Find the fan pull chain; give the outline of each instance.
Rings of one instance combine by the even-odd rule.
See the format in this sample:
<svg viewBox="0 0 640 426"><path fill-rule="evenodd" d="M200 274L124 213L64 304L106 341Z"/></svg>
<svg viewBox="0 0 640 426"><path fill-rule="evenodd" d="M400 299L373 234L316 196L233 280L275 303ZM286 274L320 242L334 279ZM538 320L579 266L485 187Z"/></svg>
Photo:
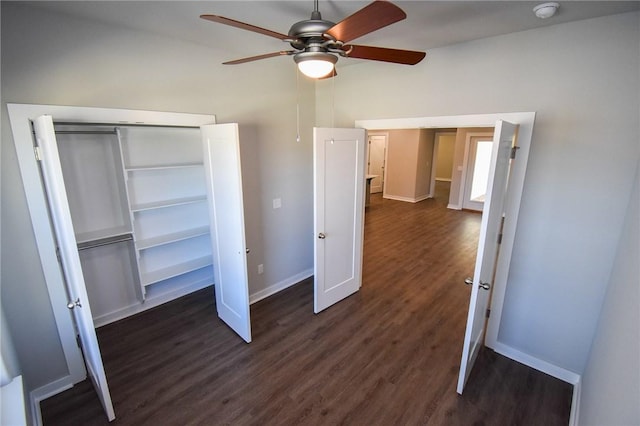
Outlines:
<svg viewBox="0 0 640 426"><path fill-rule="evenodd" d="M300 134L300 110L299 99L300 95L299 82L299 73L297 69L297 66L295 66L296 74L296 142L300 142L301 141Z"/></svg>
<svg viewBox="0 0 640 426"><path fill-rule="evenodd" d="M336 78L334 75L332 79L332 91L331 98L332 96L331 107L331 114L332 126L331 124L332 129L335 129L335 82ZM331 143L333 145L335 141L333 137L332 136Z"/></svg>

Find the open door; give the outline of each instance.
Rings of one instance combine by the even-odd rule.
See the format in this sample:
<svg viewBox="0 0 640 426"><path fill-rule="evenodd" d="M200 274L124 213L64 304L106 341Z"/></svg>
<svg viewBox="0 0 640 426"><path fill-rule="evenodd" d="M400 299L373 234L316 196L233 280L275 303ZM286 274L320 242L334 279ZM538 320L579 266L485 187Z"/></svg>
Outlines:
<svg viewBox="0 0 640 426"><path fill-rule="evenodd" d="M201 126L204 150L204 159L209 203L210 231L212 239L215 293L218 316L248 343L251 342L251 333L247 265L246 255L248 251L245 241L244 213L241 168L238 123Z"/></svg>
<svg viewBox="0 0 640 426"><path fill-rule="evenodd" d="M68 308L72 310L89 377L92 381L109 422L116 419L107 382L87 294L81 265L65 186L58 151L52 117L45 115L35 119L34 126L37 147L49 208L59 252L59 256L65 281L69 301Z"/></svg>
<svg viewBox="0 0 640 426"><path fill-rule="evenodd" d="M505 197L509 174L511 153L517 130L517 125L500 120L496 124L494 134L486 196L483 210L475 269L473 280L464 281L473 286L470 299L469 309L457 389L458 394L462 394L465 385L476 358L483 342L486 320L486 314L490 299L490 290L494 277L495 267L499 249L499 235L505 210Z"/></svg>
<svg viewBox="0 0 640 426"><path fill-rule="evenodd" d="M362 279L362 253L364 218L365 164L366 154L366 133L364 129L314 128L314 252L315 256L314 269L314 312L318 313L359 290Z"/></svg>

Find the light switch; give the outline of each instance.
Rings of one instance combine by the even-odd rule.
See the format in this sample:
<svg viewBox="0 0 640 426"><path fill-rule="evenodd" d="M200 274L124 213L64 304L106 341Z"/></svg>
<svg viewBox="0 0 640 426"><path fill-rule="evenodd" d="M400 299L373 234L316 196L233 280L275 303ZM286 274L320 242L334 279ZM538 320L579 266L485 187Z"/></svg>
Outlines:
<svg viewBox="0 0 640 426"><path fill-rule="evenodd" d="M273 200L273 209L277 209L281 208L282 205L281 198L276 198L274 199Z"/></svg>

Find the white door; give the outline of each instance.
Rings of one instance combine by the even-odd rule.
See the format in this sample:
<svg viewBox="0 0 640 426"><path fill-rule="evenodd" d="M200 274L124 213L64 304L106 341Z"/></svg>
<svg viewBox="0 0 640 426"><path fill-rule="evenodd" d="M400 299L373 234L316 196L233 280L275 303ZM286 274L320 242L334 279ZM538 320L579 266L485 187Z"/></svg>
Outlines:
<svg viewBox="0 0 640 426"><path fill-rule="evenodd" d="M484 204L487 194L487 190L489 179L493 142L490 138L484 137L472 137L469 142L467 168L464 189L463 208L478 211L483 211Z"/></svg>
<svg viewBox="0 0 640 426"><path fill-rule="evenodd" d="M494 276L499 246L498 237L505 208L505 197L509 173L511 152L517 129L517 125L499 120L496 124L492 149L487 192L481 224L477 255L464 342L457 392L461 394L468 378L478 353L483 343L486 319L485 315L489 304L490 290Z"/></svg>
<svg viewBox="0 0 640 426"><path fill-rule="evenodd" d="M361 129L314 128L314 252L315 256L314 271L314 310L316 314L359 290L361 285L362 275L362 254L364 215L365 167L366 147L366 131Z"/></svg>
<svg viewBox="0 0 640 426"><path fill-rule="evenodd" d="M115 415L107 382L93 321L82 270L63 177L54 130L52 116L45 115L37 118L34 122L34 126L42 173L52 221L59 252L59 256L70 301L68 307L72 310L89 377L92 381L109 422L115 419Z"/></svg>
<svg viewBox="0 0 640 426"><path fill-rule="evenodd" d="M368 167L367 174L378 176L372 179L370 186L370 193L379 193L383 191L386 144L386 135L370 135L368 138L369 143L368 160Z"/></svg>
<svg viewBox="0 0 640 426"><path fill-rule="evenodd" d="M245 241L244 212L238 123L226 124L201 126L204 150L204 158L209 202L210 228L212 244L216 304L219 317L247 342L251 342L251 333L247 265L246 255L248 251Z"/></svg>

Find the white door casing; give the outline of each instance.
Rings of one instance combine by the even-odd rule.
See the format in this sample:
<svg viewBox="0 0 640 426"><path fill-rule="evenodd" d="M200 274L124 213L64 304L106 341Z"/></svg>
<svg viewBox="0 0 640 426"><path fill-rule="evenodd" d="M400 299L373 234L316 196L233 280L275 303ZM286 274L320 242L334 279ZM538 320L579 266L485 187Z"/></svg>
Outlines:
<svg viewBox="0 0 640 426"><path fill-rule="evenodd" d="M465 172L462 179L460 191L462 195L462 208L482 212L483 210L484 202L472 198L472 190L476 176L475 170L478 165L478 161L488 160L489 159L479 155L479 144L484 143L487 145L493 140L493 134L489 134L485 136L479 136L471 133L467 138L465 150ZM483 165L488 165L488 161ZM489 151L489 147L485 150Z"/></svg>
<svg viewBox="0 0 640 426"><path fill-rule="evenodd" d="M383 192L384 178L385 160L387 140L387 136L382 134L368 135L369 148L368 151L368 161L367 174L372 175L377 175L378 177L372 179L370 186L370 193L378 193Z"/></svg>
<svg viewBox="0 0 640 426"><path fill-rule="evenodd" d="M70 301L68 306L72 311L83 352L88 373L91 379L109 421L115 420L115 415L107 382L93 321L76 242L57 146L52 117L45 115L34 119L34 128L44 184L47 190L46 194L53 228L56 238L67 291Z"/></svg>
<svg viewBox="0 0 640 426"><path fill-rule="evenodd" d="M362 129L348 129L314 128L314 278L314 310L316 314L359 290L362 279L362 255L363 249L366 140L366 132Z"/></svg>
<svg viewBox="0 0 640 426"><path fill-rule="evenodd" d="M493 285L496 269L495 269L499 248L498 235L501 229L505 206L510 166L510 157L518 126L505 121L499 120L496 124L494 136L486 198L482 217L476 262L471 294L460 369L457 388L457 392L462 394L465 385L479 351L483 344L486 320L485 314L490 302L490 291L484 287Z"/></svg>
<svg viewBox="0 0 640 426"><path fill-rule="evenodd" d="M245 235L242 181L238 123L201 126L208 197L215 283L216 304L219 317L247 342L251 342L251 331L248 286L247 261L246 257L247 251Z"/></svg>

